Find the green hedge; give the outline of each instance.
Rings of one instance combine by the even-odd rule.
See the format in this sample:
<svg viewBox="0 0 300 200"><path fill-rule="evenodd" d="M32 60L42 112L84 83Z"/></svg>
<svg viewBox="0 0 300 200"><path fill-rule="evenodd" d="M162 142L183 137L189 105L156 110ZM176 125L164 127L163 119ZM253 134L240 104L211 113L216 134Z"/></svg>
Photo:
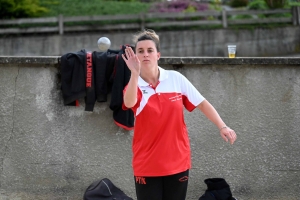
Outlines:
<svg viewBox="0 0 300 200"><path fill-rule="evenodd" d="M149 3L133 2L115 1L93 0L58 0L54 1L46 0L40 0L42 5L48 8L49 12L44 14L43 16L57 16L62 13L65 16L78 16L101 15L107 15L128 14L136 14L147 11L150 5Z"/></svg>
<svg viewBox="0 0 300 200"><path fill-rule="evenodd" d="M49 11L48 10L48 9L42 6L40 6L40 4L39 0L0 0L0 19L11 19L18 18L37 17L41 16Z"/></svg>

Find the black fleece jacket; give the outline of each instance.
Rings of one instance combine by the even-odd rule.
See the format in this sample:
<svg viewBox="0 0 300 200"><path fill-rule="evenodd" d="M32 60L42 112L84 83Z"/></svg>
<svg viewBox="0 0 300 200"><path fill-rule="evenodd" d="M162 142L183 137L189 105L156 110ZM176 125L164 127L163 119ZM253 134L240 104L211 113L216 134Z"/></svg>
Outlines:
<svg viewBox="0 0 300 200"><path fill-rule="evenodd" d="M85 111L93 111L95 100L94 72L92 64L92 58L91 53L83 49L81 51L68 53L61 56L61 66L60 70L61 78L61 87L64 103L64 105L76 105L76 100L83 98L85 99Z"/></svg>
<svg viewBox="0 0 300 200"><path fill-rule="evenodd" d="M84 50L74 53L68 53L61 56L61 76L62 90L64 102L64 105L75 105L76 99L85 98L85 111L93 111L95 102L107 102L107 94L111 93L110 109L113 111L113 118L115 123L122 128L129 130L133 129L134 125L134 115L131 109L125 110L122 109L123 97L123 89L128 84L130 76L130 71L127 66L121 55L124 54L125 46L122 46L121 50L109 50L106 52L87 52Z"/></svg>

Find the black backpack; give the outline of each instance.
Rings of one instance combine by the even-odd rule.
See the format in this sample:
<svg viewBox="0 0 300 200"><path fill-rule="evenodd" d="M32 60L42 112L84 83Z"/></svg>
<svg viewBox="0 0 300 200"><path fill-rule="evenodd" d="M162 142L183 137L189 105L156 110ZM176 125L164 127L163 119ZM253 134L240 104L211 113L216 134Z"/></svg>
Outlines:
<svg viewBox="0 0 300 200"><path fill-rule="evenodd" d="M203 195L198 199L200 200L237 200L236 198L232 197L232 194L229 186L225 179L221 178L211 178L209 179L205 179L204 181L207 185L207 189Z"/></svg>
<svg viewBox="0 0 300 200"><path fill-rule="evenodd" d="M106 178L96 181L89 186L86 190L84 194L83 200L133 200L133 199L129 197L121 190L112 183L108 178Z"/></svg>

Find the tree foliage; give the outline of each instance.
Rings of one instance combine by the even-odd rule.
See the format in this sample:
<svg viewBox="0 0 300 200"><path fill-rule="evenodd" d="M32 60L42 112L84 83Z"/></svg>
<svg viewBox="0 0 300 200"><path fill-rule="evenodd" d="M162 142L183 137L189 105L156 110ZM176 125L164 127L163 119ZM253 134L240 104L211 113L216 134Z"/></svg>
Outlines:
<svg viewBox="0 0 300 200"><path fill-rule="evenodd" d="M0 0L0 19L6 19L21 18L34 17L38 17L47 12L48 10L47 8L40 6L39 0Z"/></svg>

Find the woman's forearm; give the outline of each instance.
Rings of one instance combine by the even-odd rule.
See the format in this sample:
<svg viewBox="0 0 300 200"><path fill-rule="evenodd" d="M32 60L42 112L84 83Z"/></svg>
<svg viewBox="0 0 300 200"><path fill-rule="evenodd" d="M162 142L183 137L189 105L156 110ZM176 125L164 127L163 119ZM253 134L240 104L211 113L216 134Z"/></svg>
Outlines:
<svg viewBox="0 0 300 200"><path fill-rule="evenodd" d="M138 77L139 77L138 75L134 75L132 74L128 83L127 88L124 95L124 104L127 108L131 108L136 104L137 98L137 93Z"/></svg>

